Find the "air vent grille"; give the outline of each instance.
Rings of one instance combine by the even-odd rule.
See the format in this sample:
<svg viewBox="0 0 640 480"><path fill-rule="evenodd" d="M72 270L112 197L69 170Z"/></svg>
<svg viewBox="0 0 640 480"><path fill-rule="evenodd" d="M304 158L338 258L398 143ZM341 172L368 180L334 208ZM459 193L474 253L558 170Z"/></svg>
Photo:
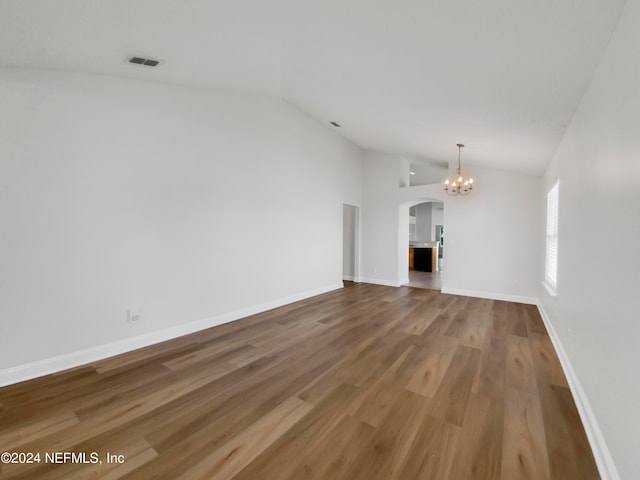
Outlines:
<svg viewBox="0 0 640 480"><path fill-rule="evenodd" d="M155 67L162 63L158 60L139 56L131 55L125 60L129 63L147 66L151 67Z"/></svg>

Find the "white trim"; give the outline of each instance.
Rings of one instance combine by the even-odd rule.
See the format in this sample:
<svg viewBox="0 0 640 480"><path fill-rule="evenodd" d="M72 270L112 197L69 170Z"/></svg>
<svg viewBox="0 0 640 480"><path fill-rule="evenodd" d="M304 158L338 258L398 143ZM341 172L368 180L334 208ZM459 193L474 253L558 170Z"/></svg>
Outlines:
<svg viewBox="0 0 640 480"><path fill-rule="evenodd" d="M410 283L410 278L408 277L406 277L399 282L401 286L404 286Z"/></svg>
<svg viewBox="0 0 640 480"><path fill-rule="evenodd" d="M595 459L602 480L619 480L620 478L612 458L587 397L572 366L569 358L541 302L538 302L537 306L558 357L567 380L574 399Z"/></svg>
<svg viewBox="0 0 640 480"><path fill-rule="evenodd" d="M355 279L356 277L352 275L343 275L343 280L350 281L355 281Z"/></svg>
<svg viewBox="0 0 640 480"><path fill-rule="evenodd" d="M442 293L489 299L497 300L536 305L538 304L538 299L534 297L531 297L493 292L480 291L451 288L443 288Z"/></svg>
<svg viewBox="0 0 640 480"><path fill-rule="evenodd" d="M385 286L398 287L402 286L402 283L401 283L397 281L392 281L381 279L369 278L365 277L361 277L360 280L361 283L367 283L381 285Z"/></svg>
<svg viewBox="0 0 640 480"><path fill-rule="evenodd" d="M544 278L551 290L555 292L557 285L558 254L559 196L559 183L557 180L547 193L546 197L547 201L546 218Z"/></svg>
<svg viewBox="0 0 640 480"><path fill-rule="evenodd" d="M255 314L328 292L343 288L342 282L299 293L257 305L172 327L134 337L124 339L29 363L0 370L0 387L9 385L72 368L172 339L198 331L233 321Z"/></svg>

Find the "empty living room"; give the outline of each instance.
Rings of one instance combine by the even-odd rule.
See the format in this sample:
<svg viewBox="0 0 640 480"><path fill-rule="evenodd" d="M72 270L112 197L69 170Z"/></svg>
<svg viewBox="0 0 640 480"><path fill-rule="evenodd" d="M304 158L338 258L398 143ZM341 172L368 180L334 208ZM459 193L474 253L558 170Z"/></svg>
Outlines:
<svg viewBox="0 0 640 480"><path fill-rule="evenodd" d="M459 480L623 480L640 478L640 348L640 274L640 0L399 1L156 1L2 0L0 12L0 479L10 479Z"/></svg>

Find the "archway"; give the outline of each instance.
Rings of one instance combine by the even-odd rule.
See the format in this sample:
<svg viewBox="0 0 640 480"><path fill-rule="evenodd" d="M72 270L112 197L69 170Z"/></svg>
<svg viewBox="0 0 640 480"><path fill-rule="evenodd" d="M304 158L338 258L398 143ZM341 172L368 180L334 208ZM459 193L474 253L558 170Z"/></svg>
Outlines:
<svg viewBox="0 0 640 480"><path fill-rule="evenodd" d="M442 289L442 270L444 259L443 253L444 239L442 234L444 226L444 203L442 199L430 197L422 197L404 201L399 206L398 261L398 271L401 284L419 288Z"/></svg>

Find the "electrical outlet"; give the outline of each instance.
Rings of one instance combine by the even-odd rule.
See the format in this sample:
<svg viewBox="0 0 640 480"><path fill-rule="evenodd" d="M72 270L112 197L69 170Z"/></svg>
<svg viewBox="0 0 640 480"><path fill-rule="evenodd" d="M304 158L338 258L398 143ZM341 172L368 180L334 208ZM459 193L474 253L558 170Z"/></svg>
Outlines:
<svg viewBox="0 0 640 480"><path fill-rule="evenodd" d="M141 319L141 311L140 307L131 307L127 309L127 322L135 322Z"/></svg>

